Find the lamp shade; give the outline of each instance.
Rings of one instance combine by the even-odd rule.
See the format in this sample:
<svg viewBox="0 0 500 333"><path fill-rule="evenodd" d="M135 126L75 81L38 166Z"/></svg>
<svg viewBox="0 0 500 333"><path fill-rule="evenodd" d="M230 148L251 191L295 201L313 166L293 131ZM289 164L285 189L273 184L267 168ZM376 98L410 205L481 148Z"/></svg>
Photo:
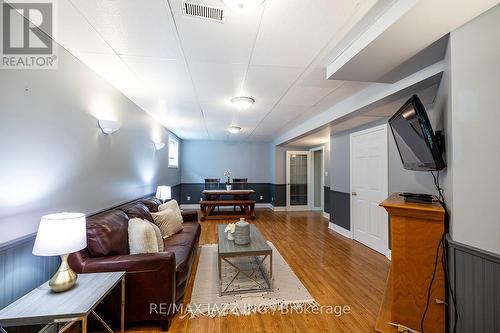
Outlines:
<svg viewBox="0 0 500 333"><path fill-rule="evenodd" d="M87 246L86 231L86 219L84 214L78 213L59 213L43 216L41 219L33 250L33 254L39 256L51 256L69 254L81 250Z"/></svg>
<svg viewBox="0 0 500 333"><path fill-rule="evenodd" d="M171 199L171 187L169 186L159 186L157 187L156 198L157 198L164 201L164 200L168 200Z"/></svg>

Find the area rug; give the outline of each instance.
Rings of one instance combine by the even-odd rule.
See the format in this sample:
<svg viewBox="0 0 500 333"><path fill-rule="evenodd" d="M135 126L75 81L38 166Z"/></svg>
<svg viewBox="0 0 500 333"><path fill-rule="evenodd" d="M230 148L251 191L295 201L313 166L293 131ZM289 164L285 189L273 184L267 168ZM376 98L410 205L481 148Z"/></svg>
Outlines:
<svg viewBox="0 0 500 333"><path fill-rule="evenodd" d="M184 310L183 317L197 317L201 315L213 317L232 315L249 315L253 313L260 313L293 311L300 311L307 307L318 307L317 303L297 277L272 243L268 242L273 251L273 290L241 294L219 296L217 261L217 244L206 245L202 246L190 303ZM227 264L223 264L223 281L230 281L236 274L236 270ZM251 281L241 273L234 281L234 286L245 289ZM254 268L252 263L257 263L246 258L241 258L238 267L245 266L244 259L250 271ZM266 258L266 265L269 263Z"/></svg>

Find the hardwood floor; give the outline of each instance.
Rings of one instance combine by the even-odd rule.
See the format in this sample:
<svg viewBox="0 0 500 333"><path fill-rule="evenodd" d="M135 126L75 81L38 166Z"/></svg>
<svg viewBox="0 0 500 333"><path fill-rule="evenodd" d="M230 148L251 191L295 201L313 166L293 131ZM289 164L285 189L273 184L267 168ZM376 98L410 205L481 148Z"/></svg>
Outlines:
<svg viewBox="0 0 500 333"><path fill-rule="evenodd" d="M311 294L320 305L349 305L351 312L338 317L332 314L256 314L248 316L232 316L216 318L201 317L193 319L175 317L168 332L350 332L373 332L375 322L382 299L390 264L384 256L354 241L345 238L328 229L328 221L316 212L275 212L267 210L256 210L257 219L253 221L265 237L273 243ZM216 225L225 221L203 221L200 245L217 243ZM127 331L141 332L158 331L160 327L154 326L129 327ZM189 304L195 274L192 274L184 301L185 305Z"/></svg>

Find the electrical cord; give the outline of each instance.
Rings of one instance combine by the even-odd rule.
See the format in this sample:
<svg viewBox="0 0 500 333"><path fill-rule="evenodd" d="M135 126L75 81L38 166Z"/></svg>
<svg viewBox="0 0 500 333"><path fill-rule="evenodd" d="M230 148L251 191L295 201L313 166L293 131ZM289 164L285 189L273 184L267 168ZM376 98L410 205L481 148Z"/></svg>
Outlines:
<svg viewBox="0 0 500 333"><path fill-rule="evenodd" d="M427 298L425 308L421 319L420 328L422 333L424 333L424 325L425 319L430 303L431 290L433 283L435 279L437 269L439 257L439 250L442 245L443 248L441 261L445 277L451 296L453 304L454 310L454 319L453 328L452 332L455 333L457 325L458 317L458 312L456 304L456 300L454 292L451 286L449 278L448 265L448 254L446 249L445 238L446 230L441 237L436 250L436 254L432 277L427 293ZM447 226L449 219L448 212L444 197L444 189L440 187L439 180L440 172L438 171L436 175L431 171L438 194L437 196L438 202L442 205L445 212L445 222Z"/></svg>

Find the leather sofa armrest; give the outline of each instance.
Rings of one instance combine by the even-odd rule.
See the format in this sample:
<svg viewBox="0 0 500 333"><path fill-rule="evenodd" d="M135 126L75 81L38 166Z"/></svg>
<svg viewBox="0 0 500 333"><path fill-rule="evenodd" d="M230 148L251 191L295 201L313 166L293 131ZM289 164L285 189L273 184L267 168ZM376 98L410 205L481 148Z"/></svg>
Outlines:
<svg viewBox="0 0 500 333"><path fill-rule="evenodd" d="M153 272L164 271L168 271L171 275L175 277L175 270L176 264L175 253L171 252L161 252L157 253L128 255L117 255L117 256L86 258L81 264L81 273L107 272L116 271L125 271L128 273Z"/></svg>
<svg viewBox="0 0 500 333"><path fill-rule="evenodd" d="M192 211L183 211L181 212L183 219L184 222L198 222L198 212L194 210L190 210Z"/></svg>

